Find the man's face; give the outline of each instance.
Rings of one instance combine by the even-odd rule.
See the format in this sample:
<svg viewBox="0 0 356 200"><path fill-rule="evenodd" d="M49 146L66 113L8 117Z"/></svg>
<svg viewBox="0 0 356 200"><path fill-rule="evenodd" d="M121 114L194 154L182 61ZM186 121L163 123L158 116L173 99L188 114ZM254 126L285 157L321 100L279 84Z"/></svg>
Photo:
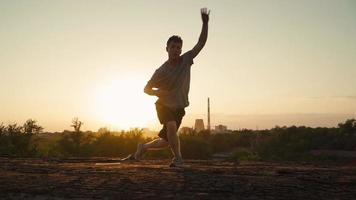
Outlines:
<svg viewBox="0 0 356 200"><path fill-rule="evenodd" d="M166 49L168 53L169 58L171 59L175 59L179 58L180 55L182 51L182 43L176 42L170 42L166 48Z"/></svg>

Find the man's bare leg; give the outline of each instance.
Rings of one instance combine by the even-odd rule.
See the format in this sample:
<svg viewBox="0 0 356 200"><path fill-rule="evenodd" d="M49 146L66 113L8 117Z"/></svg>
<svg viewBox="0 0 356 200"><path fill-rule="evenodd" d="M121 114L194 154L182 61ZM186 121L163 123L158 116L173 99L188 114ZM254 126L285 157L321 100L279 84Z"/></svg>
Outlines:
<svg viewBox="0 0 356 200"><path fill-rule="evenodd" d="M148 150L158 150L170 146L175 159L179 160L177 161L182 161L181 151L180 150L180 143L179 138L177 134L177 126L175 121L170 121L169 123L168 121L166 125L167 129L167 134L168 142L165 140L161 138L156 139L150 142L143 144L139 144L139 145L135 154L135 158L138 159Z"/></svg>
<svg viewBox="0 0 356 200"><path fill-rule="evenodd" d="M157 138L159 139L156 139L152 141L145 143L143 147L144 147L145 150L157 150L165 148L169 146L169 143L165 140L161 138Z"/></svg>
<svg viewBox="0 0 356 200"><path fill-rule="evenodd" d="M177 125L175 121L170 121L166 123L167 131L168 142L174 155L175 159L176 159L180 161L182 160L182 158L180 150L180 143L179 139L177 135Z"/></svg>
<svg viewBox="0 0 356 200"><path fill-rule="evenodd" d="M135 158L138 159L147 151L150 150L159 150L165 148L169 146L169 143L165 140L161 138L157 138L159 139L156 139L141 145L141 146L139 145L137 150L135 154Z"/></svg>

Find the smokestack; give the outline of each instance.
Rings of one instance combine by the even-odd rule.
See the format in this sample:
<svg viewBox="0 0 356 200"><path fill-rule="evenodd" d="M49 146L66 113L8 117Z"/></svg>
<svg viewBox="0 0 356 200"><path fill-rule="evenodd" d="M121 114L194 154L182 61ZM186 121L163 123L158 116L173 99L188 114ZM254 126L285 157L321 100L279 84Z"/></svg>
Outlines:
<svg viewBox="0 0 356 200"><path fill-rule="evenodd" d="M209 126L207 128L210 133L211 128L210 123L210 99L208 96L208 122L207 126Z"/></svg>

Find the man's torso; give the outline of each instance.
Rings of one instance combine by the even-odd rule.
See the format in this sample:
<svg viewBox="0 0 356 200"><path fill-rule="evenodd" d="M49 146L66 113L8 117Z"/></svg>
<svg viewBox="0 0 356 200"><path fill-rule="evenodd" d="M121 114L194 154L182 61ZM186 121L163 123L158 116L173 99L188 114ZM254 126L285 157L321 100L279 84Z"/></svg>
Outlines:
<svg viewBox="0 0 356 200"><path fill-rule="evenodd" d="M155 74L152 77L150 81L157 82L157 88L168 91L168 94L159 98L156 103L158 103L168 107L175 108L183 108L188 106L189 102L188 97L190 85L190 73L191 65L193 64L193 60L189 51L181 56L180 61L176 66L170 66L168 62L166 62L156 70Z"/></svg>

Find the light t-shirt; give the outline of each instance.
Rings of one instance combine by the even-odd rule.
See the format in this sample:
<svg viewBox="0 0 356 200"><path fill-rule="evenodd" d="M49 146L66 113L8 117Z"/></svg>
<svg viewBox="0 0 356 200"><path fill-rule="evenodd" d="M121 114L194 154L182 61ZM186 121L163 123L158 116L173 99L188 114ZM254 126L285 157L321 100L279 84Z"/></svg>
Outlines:
<svg viewBox="0 0 356 200"><path fill-rule="evenodd" d="M169 66L168 62L166 62L159 67L154 73L150 80L148 81L147 85L153 88L163 89L161 90L169 91L168 95L162 96L155 102L171 108L184 108L188 106L189 102L188 97L190 85L190 73L192 64L194 63L192 53L193 52L189 51L185 53L181 56L180 62L176 67Z"/></svg>

